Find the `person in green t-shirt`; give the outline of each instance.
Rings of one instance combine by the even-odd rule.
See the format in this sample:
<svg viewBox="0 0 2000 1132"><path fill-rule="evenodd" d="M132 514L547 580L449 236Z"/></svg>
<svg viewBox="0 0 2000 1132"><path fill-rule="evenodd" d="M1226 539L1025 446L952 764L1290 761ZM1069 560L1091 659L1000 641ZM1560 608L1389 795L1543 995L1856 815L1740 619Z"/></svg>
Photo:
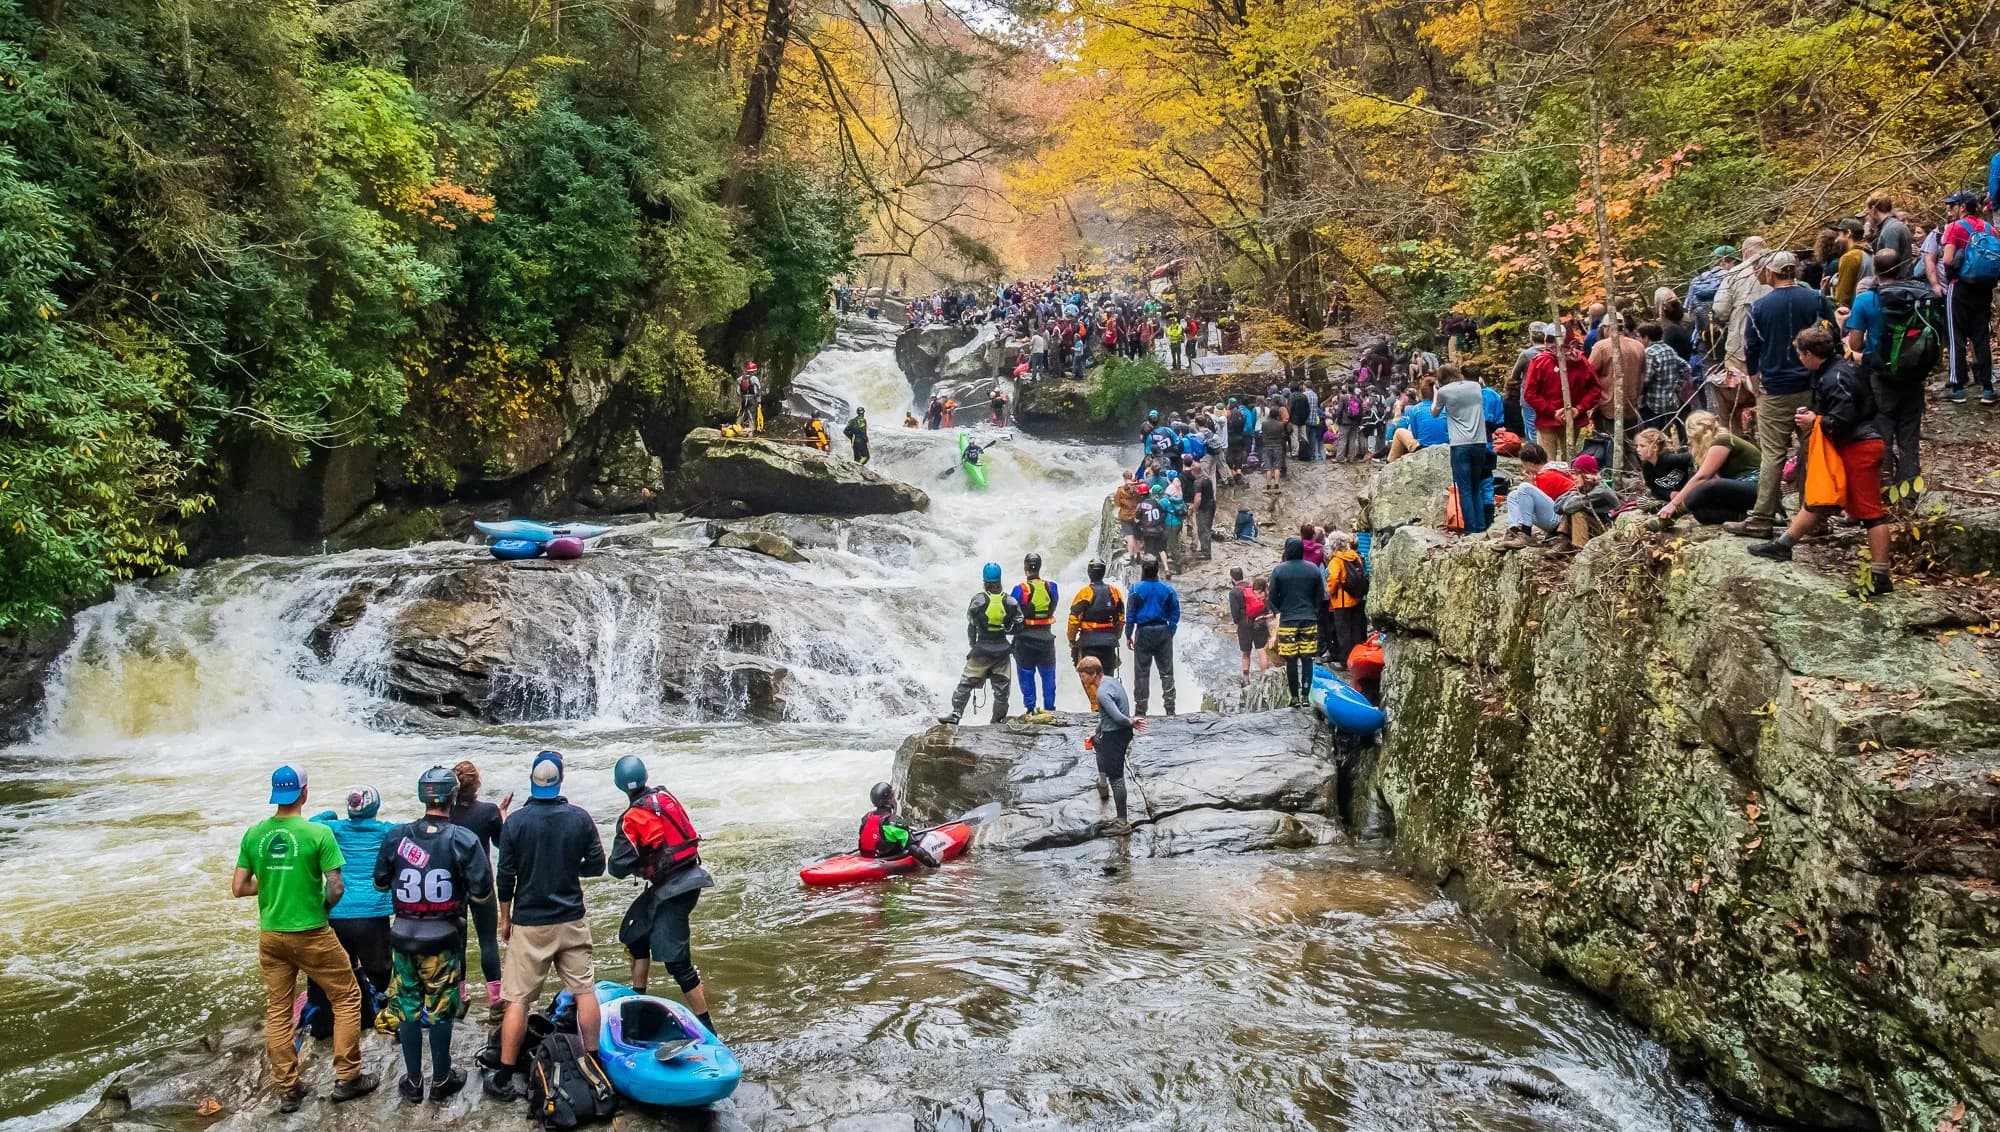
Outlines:
<svg viewBox="0 0 2000 1132"><path fill-rule="evenodd" d="M232 897L257 897L260 923L259 962L267 990L266 1044L281 1113L297 1112L306 1092L300 1081L294 1039L293 1007L299 974L303 973L326 991L334 1016L335 1104L368 1094L380 1084L376 1076L360 1071L360 992L350 959L329 924L327 912L343 896L343 857L330 829L302 817L307 788L305 773L286 765L272 773L270 801L276 814L245 831L231 884Z"/></svg>

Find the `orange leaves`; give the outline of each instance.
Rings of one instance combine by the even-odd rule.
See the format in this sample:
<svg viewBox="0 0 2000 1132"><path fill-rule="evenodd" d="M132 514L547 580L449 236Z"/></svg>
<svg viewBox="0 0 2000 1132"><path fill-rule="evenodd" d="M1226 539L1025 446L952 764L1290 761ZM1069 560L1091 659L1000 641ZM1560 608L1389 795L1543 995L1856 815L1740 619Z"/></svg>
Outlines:
<svg viewBox="0 0 2000 1132"><path fill-rule="evenodd" d="M481 222L490 222L494 217L495 202L492 196L476 191L447 178L434 183L420 194L417 205L428 220L446 230L455 230L457 218L468 218Z"/></svg>

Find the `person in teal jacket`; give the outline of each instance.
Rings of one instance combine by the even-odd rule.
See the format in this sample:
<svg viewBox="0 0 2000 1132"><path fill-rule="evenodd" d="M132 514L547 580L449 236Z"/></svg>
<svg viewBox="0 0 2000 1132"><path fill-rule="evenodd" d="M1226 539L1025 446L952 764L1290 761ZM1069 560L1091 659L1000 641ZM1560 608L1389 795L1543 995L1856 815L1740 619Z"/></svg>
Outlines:
<svg viewBox="0 0 2000 1132"><path fill-rule="evenodd" d="M381 995L387 992L391 971L390 927L393 906L390 894L367 883L348 884L340 901L328 913L329 923L353 961L362 988L364 1029L371 1026ZM371 786L361 785L347 791L345 819L329 809L313 816L312 820L330 826L343 857L350 862L373 862L393 824L378 820L380 794ZM300 1018L299 1033L323 1037L331 1035L332 1015L323 990L309 981L306 1007Z"/></svg>

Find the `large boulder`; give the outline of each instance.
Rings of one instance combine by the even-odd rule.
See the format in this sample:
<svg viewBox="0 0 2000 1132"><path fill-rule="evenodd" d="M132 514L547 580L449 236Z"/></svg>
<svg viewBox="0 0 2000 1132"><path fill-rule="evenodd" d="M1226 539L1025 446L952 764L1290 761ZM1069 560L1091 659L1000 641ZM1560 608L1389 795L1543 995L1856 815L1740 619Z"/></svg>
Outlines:
<svg viewBox="0 0 2000 1132"><path fill-rule="evenodd" d="M2000 611L2000 593L1969 578L1859 603L1833 570L1764 561L1714 530L1658 536L1626 521L1564 564L1540 549L1503 554L1492 543L1406 526L1377 550L1368 609L1391 641L1383 691L1390 722L1381 747L1358 768L1352 818L1393 825L1398 853L1423 877L1439 881L1530 963L1567 974L1649 1026L1739 1105L1795 1123L1904 1132L2000 1127L2000 764L2000 650L1983 629ZM1943 528L1976 526L1972 515L1937 518Z"/></svg>
<svg viewBox="0 0 2000 1132"><path fill-rule="evenodd" d="M907 328L897 336L894 349L897 363L919 397L927 396L932 385L938 380L940 369L949 353L971 341L975 334L974 328L952 325L932 324L921 327Z"/></svg>
<svg viewBox="0 0 2000 1132"><path fill-rule="evenodd" d="M1307 846L1335 840L1336 765L1326 735L1306 713L1288 711L1232 716L1205 714L1154 717L1132 746L1128 783L1134 852L1169 855L1205 849L1254 850ZM1055 725L1012 724L932 729L907 740L899 751L894 772L900 795L916 818L940 821L989 802L1000 802L1004 815L982 832L981 845L1026 850L1052 850L1078 846L1096 838L1115 811L1099 797L1094 756L1081 745L1095 727L1095 716L1063 715Z"/></svg>
<svg viewBox="0 0 2000 1132"><path fill-rule="evenodd" d="M780 512L851 516L926 510L930 500L923 490L893 480L850 459L804 447L751 438L725 438L715 429L696 429L686 436L676 494L688 514L729 519Z"/></svg>
<svg viewBox="0 0 2000 1132"><path fill-rule="evenodd" d="M1448 492L1452 485L1449 447L1441 444L1419 449L1381 467L1362 498L1370 527L1380 532L1407 525L1441 528L1444 523ZM1511 456L1497 459L1496 475L1517 482L1521 474L1519 461Z"/></svg>

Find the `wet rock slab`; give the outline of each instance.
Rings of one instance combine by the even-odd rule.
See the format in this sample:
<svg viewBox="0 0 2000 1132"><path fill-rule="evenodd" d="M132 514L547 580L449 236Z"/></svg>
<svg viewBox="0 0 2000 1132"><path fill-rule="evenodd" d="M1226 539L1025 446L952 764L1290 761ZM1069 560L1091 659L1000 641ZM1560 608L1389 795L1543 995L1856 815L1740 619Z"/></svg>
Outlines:
<svg viewBox="0 0 2000 1132"><path fill-rule="evenodd" d="M714 429L696 429L684 441L681 470L674 490L690 515L717 518L735 518L779 512L831 515L887 514L929 509L929 498L923 490L895 481L853 460L803 447L758 439L724 438Z"/></svg>
<svg viewBox="0 0 2000 1132"><path fill-rule="evenodd" d="M1310 846L1340 839L1335 821L1337 767L1329 739L1307 713L1283 711L1242 715L1194 714L1150 719L1148 729L1136 738L1129 761L1128 792L1134 853L1162 856L1213 850L1238 852ZM895 778L906 807L920 821L942 821L989 802L1000 802L1005 813L981 833L981 848L1064 852L1099 838L1115 810L1098 794L1095 756L1082 745L1095 726L1095 716L1063 714L1054 725L1008 723L998 726L935 727L906 741L897 755Z"/></svg>

